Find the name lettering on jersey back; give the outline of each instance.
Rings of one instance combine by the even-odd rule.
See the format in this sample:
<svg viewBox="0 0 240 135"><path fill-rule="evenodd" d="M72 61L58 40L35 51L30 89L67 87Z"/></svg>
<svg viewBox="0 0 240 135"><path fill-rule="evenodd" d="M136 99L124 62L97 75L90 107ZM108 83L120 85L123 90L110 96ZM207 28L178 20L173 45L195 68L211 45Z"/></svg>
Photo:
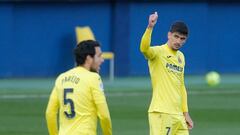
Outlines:
<svg viewBox="0 0 240 135"><path fill-rule="evenodd" d="M178 66L174 64L168 63L166 63L166 68L174 71L181 72L183 71L183 67Z"/></svg>
<svg viewBox="0 0 240 135"><path fill-rule="evenodd" d="M73 83L78 84L78 83L80 79L81 78L79 78L75 76L67 76L62 79L62 83L70 82Z"/></svg>

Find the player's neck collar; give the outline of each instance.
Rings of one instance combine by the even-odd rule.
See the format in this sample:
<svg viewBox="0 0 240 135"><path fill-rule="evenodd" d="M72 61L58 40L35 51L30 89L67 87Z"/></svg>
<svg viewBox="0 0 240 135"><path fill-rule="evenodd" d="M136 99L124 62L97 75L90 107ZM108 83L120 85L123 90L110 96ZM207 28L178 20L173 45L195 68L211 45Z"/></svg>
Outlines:
<svg viewBox="0 0 240 135"><path fill-rule="evenodd" d="M177 54L177 51L170 48L168 44L166 42L165 47L170 53L171 53L175 55Z"/></svg>

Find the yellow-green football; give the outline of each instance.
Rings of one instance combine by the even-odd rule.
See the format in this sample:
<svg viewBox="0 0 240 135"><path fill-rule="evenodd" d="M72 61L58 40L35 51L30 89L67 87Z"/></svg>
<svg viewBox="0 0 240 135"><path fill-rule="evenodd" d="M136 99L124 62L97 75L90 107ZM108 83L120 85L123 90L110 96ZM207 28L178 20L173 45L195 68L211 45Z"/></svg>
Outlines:
<svg viewBox="0 0 240 135"><path fill-rule="evenodd" d="M215 86L219 85L219 84L221 80L221 79L220 75L216 72L214 71L210 71L212 72L207 73L205 78L208 85L211 86Z"/></svg>

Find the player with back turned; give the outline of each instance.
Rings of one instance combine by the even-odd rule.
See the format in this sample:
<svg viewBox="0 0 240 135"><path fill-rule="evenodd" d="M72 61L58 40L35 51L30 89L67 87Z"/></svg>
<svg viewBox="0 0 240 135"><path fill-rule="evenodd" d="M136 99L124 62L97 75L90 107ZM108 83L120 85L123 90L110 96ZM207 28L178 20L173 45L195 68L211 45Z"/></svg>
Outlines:
<svg viewBox="0 0 240 135"><path fill-rule="evenodd" d="M101 79L98 73L101 65L103 61L100 45L97 41L90 40L86 40L79 43L74 52L77 65L76 67L58 76L56 80L55 85L50 96L49 101L46 112L46 117L48 129L50 135L96 135L97 127L97 119L99 118L103 133L103 135L112 135L112 128L110 116L107 104L103 90L103 87Z"/></svg>
<svg viewBox="0 0 240 135"><path fill-rule="evenodd" d="M189 129L193 129L193 122L188 112L187 95L185 86L184 81L184 73L185 59L183 53L179 50L183 45L186 41L188 36L188 28L184 22L180 21L173 23L169 31L167 36L168 40L165 44L158 46L150 47L151 41L151 35L158 18L157 12L149 16L149 21L148 26L142 38L141 42L140 49L143 54L148 61L149 71L150 73L153 91L152 92L152 98L150 106L148 112L150 131L150 135L189 135Z"/></svg>

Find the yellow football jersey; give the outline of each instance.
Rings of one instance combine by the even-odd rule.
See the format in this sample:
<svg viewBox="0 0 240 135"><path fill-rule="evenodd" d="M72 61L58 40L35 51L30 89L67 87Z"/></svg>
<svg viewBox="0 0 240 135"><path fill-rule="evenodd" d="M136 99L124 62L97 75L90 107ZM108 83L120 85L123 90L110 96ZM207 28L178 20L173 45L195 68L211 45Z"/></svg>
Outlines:
<svg viewBox="0 0 240 135"><path fill-rule="evenodd" d="M150 47L151 41L151 37L152 29L147 28L142 38L140 49L148 61L149 71L150 73L153 90L151 103L149 108L149 112L162 112L172 114L178 114L182 115L184 112L188 112L187 100L187 96L185 87L184 82L184 71L185 61L183 53L179 51L174 51L167 46L169 45L166 44L159 46Z"/></svg>
<svg viewBox="0 0 240 135"><path fill-rule="evenodd" d="M55 86L51 94L46 112L46 116L48 128L50 135L96 135L97 123L97 118L99 117L102 128L104 135L112 135L112 130L110 116L107 104L103 90L103 85L100 76L96 73L91 72L82 67L76 67L62 74L56 79ZM57 123L57 112L59 117L59 123Z"/></svg>

